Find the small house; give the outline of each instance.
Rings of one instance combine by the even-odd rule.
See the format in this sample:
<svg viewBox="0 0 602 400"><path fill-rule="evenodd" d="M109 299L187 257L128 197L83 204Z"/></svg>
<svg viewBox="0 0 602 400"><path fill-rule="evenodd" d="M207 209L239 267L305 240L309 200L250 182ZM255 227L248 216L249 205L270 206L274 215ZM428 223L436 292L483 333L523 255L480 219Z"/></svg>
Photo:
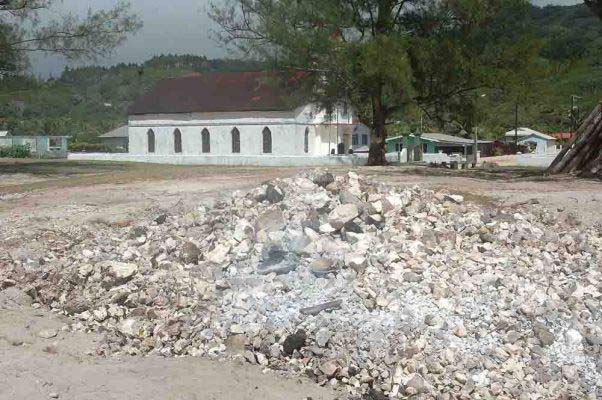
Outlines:
<svg viewBox="0 0 602 400"><path fill-rule="evenodd" d="M474 146L474 140L450 135L441 133L425 133L421 135L412 134L393 137L386 139L388 153L400 152L405 149L412 149L420 145L423 154L447 154L445 155L459 154L465 156L472 155L472 150ZM478 140L478 146L482 156L487 155L490 151L491 146L493 142L486 140Z"/></svg>
<svg viewBox="0 0 602 400"><path fill-rule="evenodd" d="M518 144L529 147L535 154L555 154L557 151L557 139L549 135L525 127L521 127L516 130L511 130L505 133L504 138L506 143L513 143L518 136Z"/></svg>
<svg viewBox="0 0 602 400"><path fill-rule="evenodd" d="M128 125L123 125L104 134L99 136L100 141L104 145L109 149L114 152L127 152L129 147Z"/></svg>
<svg viewBox="0 0 602 400"><path fill-rule="evenodd" d="M0 147L8 147L20 145L29 146L32 157L49 158L65 158L68 154L68 142L69 136L48 136L44 135L28 136L11 135L8 131L2 131L0 134Z"/></svg>

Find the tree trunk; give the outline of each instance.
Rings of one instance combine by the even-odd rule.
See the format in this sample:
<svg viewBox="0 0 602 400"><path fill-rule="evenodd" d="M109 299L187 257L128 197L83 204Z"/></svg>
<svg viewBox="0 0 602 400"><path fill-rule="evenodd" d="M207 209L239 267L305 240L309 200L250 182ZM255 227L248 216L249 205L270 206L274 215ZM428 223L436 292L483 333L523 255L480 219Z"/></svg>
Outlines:
<svg viewBox="0 0 602 400"><path fill-rule="evenodd" d="M372 98L373 123L371 135L371 141L367 165L372 166L387 165L386 156L386 150L385 148L387 135L386 124L386 116L381 101L380 95L373 95Z"/></svg>

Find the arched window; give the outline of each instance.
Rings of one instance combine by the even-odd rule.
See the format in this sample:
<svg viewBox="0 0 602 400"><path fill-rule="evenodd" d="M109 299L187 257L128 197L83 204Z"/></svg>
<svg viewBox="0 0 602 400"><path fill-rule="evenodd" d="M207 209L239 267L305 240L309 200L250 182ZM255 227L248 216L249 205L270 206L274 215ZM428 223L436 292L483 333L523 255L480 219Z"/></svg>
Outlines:
<svg viewBox="0 0 602 400"><path fill-rule="evenodd" d="M272 153L272 137L270 129L266 126L263 130L262 135L263 153Z"/></svg>
<svg viewBox="0 0 602 400"><path fill-rule="evenodd" d="M154 153L155 151L155 135L153 130L151 129L150 128L147 132L147 152L150 153Z"/></svg>
<svg viewBox="0 0 602 400"><path fill-rule="evenodd" d="M179 129L176 129L174 132L174 152L177 153L182 153L182 138L181 133Z"/></svg>
<svg viewBox="0 0 602 400"><path fill-rule="evenodd" d="M305 129L304 140L304 152L307 153L309 152L309 128L307 128Z"/></svg>
<svg viewBox="0 0 602 400"><path fill-rule="evenodd" d="M210 153L210 135L209 131L205 128L206 129L203 129L201 134L202 136L202 153Z"/></svg>
<svg viewBox="0 0 602 400"><path fill-rule="evenodd" d="M233 128L231 132L232 148L232 153L240 153L240 134L239 130L235 127L236 128Z"/></svg>

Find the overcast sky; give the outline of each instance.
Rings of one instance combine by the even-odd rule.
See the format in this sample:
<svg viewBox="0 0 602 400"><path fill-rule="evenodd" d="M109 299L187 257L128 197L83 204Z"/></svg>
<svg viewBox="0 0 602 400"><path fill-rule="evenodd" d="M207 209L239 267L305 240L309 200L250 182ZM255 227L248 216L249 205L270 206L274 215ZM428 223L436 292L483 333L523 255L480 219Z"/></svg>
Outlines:
<svg viewBox="0 0 602 400"><path fill-rule="evenodd" d="M211 2L217 2L221 0L131 0L133 12L142 19L144 26L136 35L131 37L108 58L98 62L104 65L110 65L122 62L142 62L155 55L166 54L188 54L205 55L211 58L224 56L227 52L211 38L211 31L217 29L207 15L207 11ZM95 9L111 7L116 4L118 0L62 0L59 7L55 7L51 12L46 14L48 18L55 17L66 11L82 15L86 13L89 8ZM32 72L37 75L45 77L51 75L58 76L67 64L62 58L54 56L37 56L32 59ZM582 1L570 0L533 0L534 4L540 5L551 4L575 4Z"/></svg>

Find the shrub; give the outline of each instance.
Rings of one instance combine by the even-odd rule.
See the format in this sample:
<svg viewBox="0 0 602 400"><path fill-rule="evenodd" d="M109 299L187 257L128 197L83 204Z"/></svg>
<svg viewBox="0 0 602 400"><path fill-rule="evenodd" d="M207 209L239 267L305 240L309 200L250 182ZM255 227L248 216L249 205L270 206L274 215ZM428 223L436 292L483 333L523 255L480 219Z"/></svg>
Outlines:
<svg viewBox="0 0 602 400"><path fill-rule="evenodd" d="M103 144L99 143L89 143L81 142L79 143L71 143L69 146L69 151L74 152L108 152L109 150L107 146Z"/></svg>
<svg viewBox="0 0 602 400"><path fill-rule="evenodd" d="M7 147L0 147L0 158L27 158L31 157L31 151L29 143L24 145L14 145Z"/></svg>

